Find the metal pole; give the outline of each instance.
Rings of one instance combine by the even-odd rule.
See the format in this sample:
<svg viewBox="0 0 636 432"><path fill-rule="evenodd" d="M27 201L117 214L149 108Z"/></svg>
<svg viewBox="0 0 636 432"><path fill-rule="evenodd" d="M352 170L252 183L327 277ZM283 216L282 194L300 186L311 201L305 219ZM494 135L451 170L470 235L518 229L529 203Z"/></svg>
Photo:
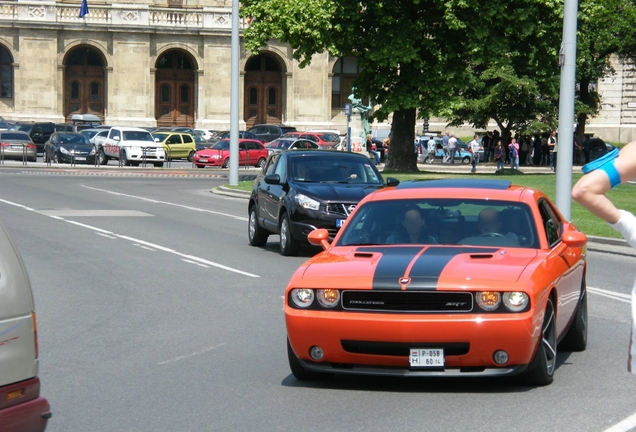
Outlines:
<svg viewBox="0 0 636 432"><path fill-rule="evenodd" d="M564 0L563 40L559 58L561 67L559 119L557 150L556 183L556 206L567 221L571 219L572 160L573 156L573 137L576 55L577 18L578 8L578 0Z"/></svg>
<svg viewBox="0 0 636 432"><path fill-rule="evenodd" d="M238 186L239 182L239 175L238 171L239 165L239 151L238 147L239 121L239 57L240 53L239 38L239 0L232 0L232 18L231 41L231 80L230 133L230 154L229 177L229 184L233 186Z"/></svg>

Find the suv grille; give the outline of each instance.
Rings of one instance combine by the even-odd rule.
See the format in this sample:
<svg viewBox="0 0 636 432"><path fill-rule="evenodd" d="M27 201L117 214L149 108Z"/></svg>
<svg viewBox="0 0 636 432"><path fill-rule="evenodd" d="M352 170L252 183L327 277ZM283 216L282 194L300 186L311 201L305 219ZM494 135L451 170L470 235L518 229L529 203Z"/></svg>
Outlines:
<svg viewBox="0 0 636 432"><path fill-rule="evenodd" d="M327 213L342 215L346 217L356 208L356 204L333 203L328 203L326 207Z"/></svg>
<svg viewBox="0 0 636 432"><path fill-rule="evenodd" d="M356 290L354 291L343 291L342 296L342 306L346 310L401 312L470 312L473 308L473 297L471 293L467 293L428 291L386 291Z"/></svg>

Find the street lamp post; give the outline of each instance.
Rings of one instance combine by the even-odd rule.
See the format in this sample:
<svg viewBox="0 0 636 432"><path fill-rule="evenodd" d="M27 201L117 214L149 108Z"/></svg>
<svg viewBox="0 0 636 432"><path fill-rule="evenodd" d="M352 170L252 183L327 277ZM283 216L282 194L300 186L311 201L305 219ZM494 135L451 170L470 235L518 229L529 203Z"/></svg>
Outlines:
<svg viewBox="0 0 636 432"><path fill-rule="evenodd" d="M239 136L239 114L238 110L239 106L239 57L240 53L239 38L239 0L232 0L232 18L231 41L231 92L230 96L231 100L230 113L230 153L229 176L229 184L232 186L238 186L239 180L238 172L239 164L239 151L238 146Z"/></svg>

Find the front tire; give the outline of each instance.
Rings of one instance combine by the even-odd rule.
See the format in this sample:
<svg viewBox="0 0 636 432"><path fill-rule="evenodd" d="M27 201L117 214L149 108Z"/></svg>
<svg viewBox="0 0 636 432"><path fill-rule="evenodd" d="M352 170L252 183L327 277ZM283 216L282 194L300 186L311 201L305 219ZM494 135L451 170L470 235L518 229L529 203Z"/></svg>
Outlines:
<svg viewBox="0 0 636 432"><path fill-rule="evenodd" d="M470 157L466 156L463 158L462 159L462 164L468 164L472 161L470 161Z"/></svg>
<svg viewBox="0 0 636 432"><path fill-rule="evenodd" d="M250 209L248 225L248 237L250 245L258 247L264 246L267 242L268 234L263 228L259 226L258 221L258 217L256 211L256 205L253 205L251 209Z"/></svg>
<svg viewBox="0 0 636 432"><path fill-rule="evenodd" d="M224 168L228 168L229 166L229 158L226 158L223 163L222 167Z"/></svg>
<svg viewBox="0 0 636 432"><path fill-rule="evenodd" d="M261 168L265 165L266 159L262 157L257 161L256 167Z"/></svg>
<svg viewBox="0 0 636 432"><path fill-rule="evenodd" d="M291 229L291 225L288 214L285 211L282 215L280 226L280 251L281 255L286 256L296 256L300 249L300 244L298 240L294 239Z"/></svg>
<svg viewBox="0 0 636 432"><path fill-rule="evenodd" d="M549 298L547 303L542 326L541 337L539 341L539 345L534 358L524 376L528 384L538 386L545 386L551 384L554 379L554 373L556 366L557 345L556 324L556 318L554 306L552 298Z"/></svg>
<svg viewBox="0 0 636 432"><path fill-rule="evenodd" d="M61 163L60 162L60 161L59 157L57 153L54 153L53 158L53 162L57 164Z"/></svg>
<svg viewBox="0 0 636 432"><path fill-rule="evenodd" d="M130 166L131 164L131 162L127 159L126 152L123 150L121 150L120 153L120 157L121 165L124 166Z"/></svg>
<svg viewBox="0 0 636 432"><path fill-rule="evenodd" d="M587 309L587 301L586 282L584 277L582 282L581 295L577 309L577 311L571 326L565 336L561 341L559 345L559 348L565 351L571 351L578 352L585 351L587 346L587 324L588 320Z"/></svg>
<svg viewBox="0 0 636 432"><path fill-rule="evenodd" d="M191 151L188 156L187 160L189 161L187 162L192 162L194 157L195 153L194 151Z"/></svg>
<svg viewBox="0 0 636 432"><path fill-rule="evenodd" d="M108 163L108 159L105 154L103 148L100 148L98 152L98 164L101 165L105 165Z"/></svg>

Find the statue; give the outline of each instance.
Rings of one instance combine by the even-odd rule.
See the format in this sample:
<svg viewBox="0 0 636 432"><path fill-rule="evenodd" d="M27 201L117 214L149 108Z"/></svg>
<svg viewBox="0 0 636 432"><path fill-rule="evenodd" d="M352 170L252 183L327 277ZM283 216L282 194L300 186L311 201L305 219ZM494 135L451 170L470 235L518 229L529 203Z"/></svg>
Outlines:
<svg viewBox="0 0 636 432"><path fill-rule="evenodd" d="M352 89L352 94L348 98L351 102L353 109L360 113L361 127L360 137L366 140L366 136L370 133L369 117L368 112L372 110L372 105L367 106L362 103L362 100L355 97L355 86Z"/></svg>

